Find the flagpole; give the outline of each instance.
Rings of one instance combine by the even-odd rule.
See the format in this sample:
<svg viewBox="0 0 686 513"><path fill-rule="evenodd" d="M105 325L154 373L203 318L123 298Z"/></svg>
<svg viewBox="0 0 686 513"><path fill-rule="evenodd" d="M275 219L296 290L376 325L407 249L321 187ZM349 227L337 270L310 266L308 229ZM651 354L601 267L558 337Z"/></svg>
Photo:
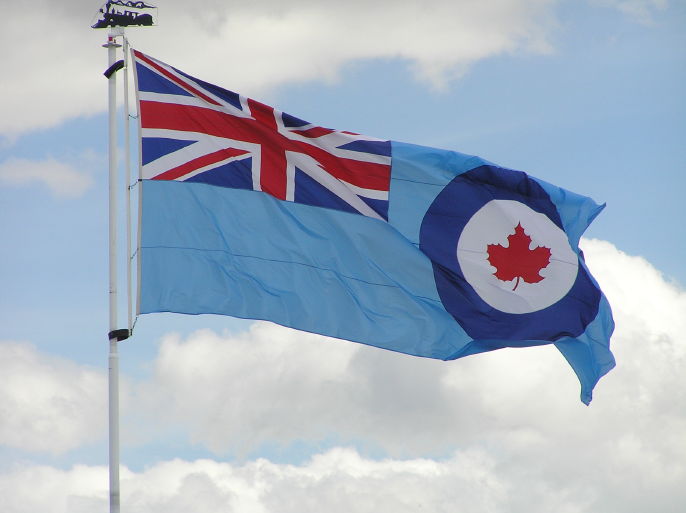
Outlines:
<svg viewBox="0 0 686 513"><path fill-rule="evenodd" d="M116 49L122 45L116 44L116 37L122 35L123 30L112 27L109 33L107 42L104 46L108 51L108 69L106 73L108 80L109 122L109 331L108 335L109 343L108 371L109 405L109 477L110 513L120 513L119 450L119 377L118 344L121 334L117 327L117 188L118 184L117 161L116 82Z"/></svg>
<svg viewBox="0 0 686 513"><path fill-rule="evenodd" d="M128 338L132 334L131 257L130 179L128 80L128 69L124 78L125 96L126 181L127 193L126 198L127 250L127 292L128 320L126 329L118 329L117 262L117 190L119 179L117 163L117 127L116 72L125 67L128 62L128 42L125 36L124 26L151 26L155 21L149 12L141 13L140 10L157 10L154 6L139 2L126 4L113 0L108 1L99 11L101 17L91 27L97 29L110 27L106 44L101 45L108 49L108 67L104 74L108 81L109 143L109 328L108 336L109 344L108 369L109 463L109 495L110 513L120 513L120 492L119 389L119 366L118 343ZM115 41L119 36L123 39L125 58L117 61L117 48L123 46ZM135 11L123 10L119 7L131 7Z"/></svg>

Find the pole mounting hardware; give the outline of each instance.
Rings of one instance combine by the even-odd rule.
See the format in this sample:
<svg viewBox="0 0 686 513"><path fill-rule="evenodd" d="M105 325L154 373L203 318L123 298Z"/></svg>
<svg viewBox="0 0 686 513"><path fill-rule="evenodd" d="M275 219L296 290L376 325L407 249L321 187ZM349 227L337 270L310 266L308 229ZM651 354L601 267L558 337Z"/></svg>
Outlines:
<svg viewBox="0 0 686 513"><path fill-rule="evenodd" d="M129 329L116 329L108 332L108 340L112 340L116 339L117 342L123 341L130 337L131 333Z"/></svg>
<svg viewBox="0 0 686 513"><path fill-rule="evenodd" d="M103 74L105 77L109 79L112 75L121 69L125 67L124 60L122 59L117 61L109 67L108 68Z"/></svg>

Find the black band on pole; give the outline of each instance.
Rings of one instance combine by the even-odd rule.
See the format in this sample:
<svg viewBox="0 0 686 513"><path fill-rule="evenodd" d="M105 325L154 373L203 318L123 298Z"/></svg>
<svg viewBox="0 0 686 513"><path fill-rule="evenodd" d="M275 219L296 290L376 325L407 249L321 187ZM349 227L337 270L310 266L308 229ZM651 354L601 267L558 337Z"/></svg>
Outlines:
<svg viewBox="0 0 686 513"><path fill-rule="evenodd" d="M108 339L111 340L115 339L119 342L125 340L130 337L130 331L127 329L115 329L117 330L113 330L108 333Z"/></svg>
<svg viewBox="0 0 686 513"><path fill-rule="evenodd" d="M113 74L124 67L124 60L119 60L112 65L103 73L105 77L109 79Z"/></svg>

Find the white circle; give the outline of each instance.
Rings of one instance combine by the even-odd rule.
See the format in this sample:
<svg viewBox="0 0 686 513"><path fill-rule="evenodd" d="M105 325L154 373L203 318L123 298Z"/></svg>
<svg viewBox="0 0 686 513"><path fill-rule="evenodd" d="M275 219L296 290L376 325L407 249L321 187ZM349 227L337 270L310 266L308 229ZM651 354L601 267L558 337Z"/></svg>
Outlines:
<svg viewBox="0 0 686 513"><path fill-rule="evenodd" d="M545 215L534 211L523 203L511 200L491 200L475 213L465 226L457 244L457 259L464 277L482 299L492 307L506 313L521 314L533 312L546 308L563 298L574 284L578 270L578 257L569 244L566 234ZM509 246L508 236L513 235L518 224L522 226L526 235L532 239L528 249L533 250L539 246L549 248L551 252L549 264L538 272L544 278L537 283L529 283L519 278L504 282L495 276L497 269L489 263L488 245Z"/></svg>

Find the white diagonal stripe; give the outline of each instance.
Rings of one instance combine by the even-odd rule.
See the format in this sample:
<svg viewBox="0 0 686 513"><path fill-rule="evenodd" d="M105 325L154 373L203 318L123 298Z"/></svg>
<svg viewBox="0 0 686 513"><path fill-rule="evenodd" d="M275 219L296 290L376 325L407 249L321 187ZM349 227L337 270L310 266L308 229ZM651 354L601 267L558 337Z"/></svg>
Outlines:
<svg viewBox="0 0 686 513"><path fill-rule="evenodd" d="M323 169L315 159L308 155L301 153L288 151L286 155L288 162L291 163L327 189L331 191L363 215L383 220L381 216L377 213L355 194L342 182L331 175Z"/></svg>
<svg viewBox="0 0 686 513"><path fill-rule="evenodd" d="M167 138L181 140L195 141L194 143L171 153L162 156L143 166L143 179L149 179L185 163L211 153L224 149L241 149L250 152L253 159L253 181L256 169L256 159L259 166L259 159L253 158L260 153L260 145L226 138L211 136L202 133L159 129L142 129L142 137L148 137Z"/></svg>

